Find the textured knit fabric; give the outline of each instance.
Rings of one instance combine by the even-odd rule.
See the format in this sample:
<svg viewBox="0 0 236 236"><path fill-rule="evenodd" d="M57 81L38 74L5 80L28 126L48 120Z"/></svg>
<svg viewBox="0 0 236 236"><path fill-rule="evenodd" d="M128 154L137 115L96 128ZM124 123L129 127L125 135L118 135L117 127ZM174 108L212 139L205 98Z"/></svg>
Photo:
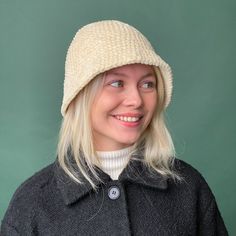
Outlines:
<svg viewBox="0 0 236 236"><path fill-rule="evenodd" d="M123 170L129 161L130 157L129 154L131 153L132 147L129 147L124 149L113 151L107 152L109 151L103 152L105 151L98 151L97 154L99 158L99 160L101 164L101 169L111 177L111 179L116 180L117 180L120 174Z"/></svg>
<svg viewBox="0 0 236 236"><path fill-rule="evenodd" d="M175 167L182 175L186 180L176 183L171 180L164 179L159 175L155 173L151 174L141 162L131 160L127 166L116 181L112 180L108 175L98 169L98 173L104 183L100 184L96 193L86 181L84 185L79 185L71 181L64 173L56 162L47 167L36 174L19 187L12 199L1 225L1 236L18 236L41 235L45 236L60 235L66 236L85 235L120 235L124 236L134 235L141 236L145 235L174 236L200 235L207 236L223 236L228 235L223 221L217 206L214 196L203 178L194 168L182 161L176 160ZM109 198L109 192L112 187L118 189L120 194L118 198L113 200Z"/></svg>
<svg viewBox="0 0 236 236"><path fill-rule="evenodd" d="M106 21L93 22L81 28L74 37L69 47L66 58L65 67L64 93L61 111L62 115L64 116L69 105L75 96L93 79L98 75L113 68L129 64L139 63L159 67L162 74L165 92L165 106L168 106L171 99L172 87L172 74L170 66L156 53L150 43L144 35L135 28L123 22L112 20L104 20Z"/></svg>

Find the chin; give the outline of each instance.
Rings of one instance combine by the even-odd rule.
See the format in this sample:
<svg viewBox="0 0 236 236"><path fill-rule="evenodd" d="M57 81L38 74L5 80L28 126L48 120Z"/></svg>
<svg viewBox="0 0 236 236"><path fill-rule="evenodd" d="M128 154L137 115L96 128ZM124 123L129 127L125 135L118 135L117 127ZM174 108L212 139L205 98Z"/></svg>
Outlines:
<svg viewBox="0 0 236 236"><path fill-rule="evenodd" d="M134 144L138 141L138 138L131 138L129 139L124 139L126 140L122 139L121 142L122 144L128 146L130 146Z"/></svg>

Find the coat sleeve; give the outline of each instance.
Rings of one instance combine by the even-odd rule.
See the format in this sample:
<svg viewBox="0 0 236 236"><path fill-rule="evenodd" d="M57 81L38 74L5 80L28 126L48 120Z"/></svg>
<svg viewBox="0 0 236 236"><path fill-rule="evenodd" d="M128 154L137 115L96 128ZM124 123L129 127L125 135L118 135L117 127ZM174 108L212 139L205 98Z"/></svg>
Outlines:
<svg viewBox="0 0 236 236"><path fill-rule="evenodd" d="M215 199L213 199L209 205L203 217L200 221L199 227L199 231L198 235L205 236L228 236L228 233L223 220L217 206Z"/></svg>
<svg viewBox="0 0 236 236"><path fill-rule="evenodd" d="M2 223L0 231L0 235L5 236L20 236L20 235L15 228L11 226L5 222L3 223Z"/></svg>
<svg viewBox="0 0 236 236"><path fill-rule="evenodd" d="M200 194L198 202L198 231L198 235L205 236L228 236L228 233L222 217L218 207L217 204L215 197L212 192L209 186L203 177L202 177L201 181Z"/></svg>
<svg viewBox="0 0 236 236"><path fill-rule="evenodd" d="M0 236L13 236L22 235L26 236L33 235L33 227L32 222L34 218L35 212L35 205L37 201L33 196L33 188L31 188L31 193L29 188L25 189L24 185L21 185L15 192L11 200L4 216L2 222L0 230Z"/></svg>

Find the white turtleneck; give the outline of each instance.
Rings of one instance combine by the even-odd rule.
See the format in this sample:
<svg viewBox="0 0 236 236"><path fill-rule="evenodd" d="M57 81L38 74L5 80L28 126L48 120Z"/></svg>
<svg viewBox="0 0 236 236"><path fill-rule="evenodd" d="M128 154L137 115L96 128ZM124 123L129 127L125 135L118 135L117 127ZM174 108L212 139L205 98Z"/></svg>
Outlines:
<svg viewBox="0 0 236 236"><path fill-rule="evenodd" d="M110 176L113 180L117 180L120 174L126 166L128 163L130 159L130 155L129 154L131 153L132 147L129 147L124 149L113 151L97 151L97 154L99 158L101 165L101 169Z"/></svg>

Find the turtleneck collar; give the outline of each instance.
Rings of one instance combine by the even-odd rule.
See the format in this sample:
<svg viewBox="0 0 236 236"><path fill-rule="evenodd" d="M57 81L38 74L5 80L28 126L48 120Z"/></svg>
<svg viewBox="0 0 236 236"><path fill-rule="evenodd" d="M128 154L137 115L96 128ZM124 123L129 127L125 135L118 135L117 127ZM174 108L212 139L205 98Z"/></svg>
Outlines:
<svg viewBox="0 0 236 236"><path fill-rule="evenodd" d="M128 163L130 159L130 155L132 150L132 147L128 147L120 150L110 151L97 151L98 158L101 165L100 168L106 173L114 180L117 180L120 174L126 166Z"/></svg>

